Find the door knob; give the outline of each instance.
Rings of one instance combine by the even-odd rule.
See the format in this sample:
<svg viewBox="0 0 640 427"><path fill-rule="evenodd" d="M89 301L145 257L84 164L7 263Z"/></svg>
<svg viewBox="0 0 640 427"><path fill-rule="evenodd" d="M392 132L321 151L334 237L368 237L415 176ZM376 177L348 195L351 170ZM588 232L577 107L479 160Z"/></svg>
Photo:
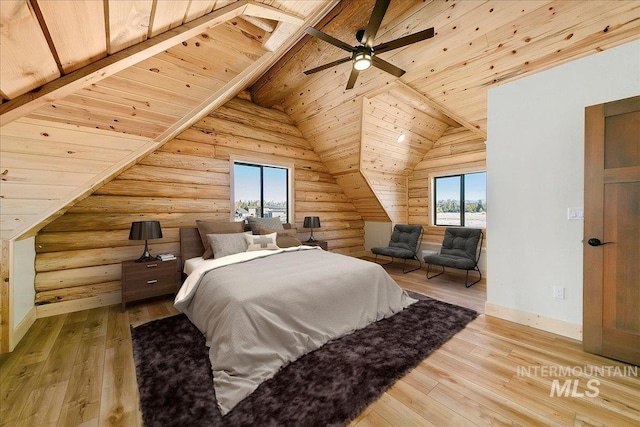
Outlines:
<svg viewBox="0 0 640 427"><path fill-rule="evenodd" d="M602 242L597 238L591 238L586 242L591 246L595 246L593 247L600 246L606 244L615 243L613 242Z"/></svg>

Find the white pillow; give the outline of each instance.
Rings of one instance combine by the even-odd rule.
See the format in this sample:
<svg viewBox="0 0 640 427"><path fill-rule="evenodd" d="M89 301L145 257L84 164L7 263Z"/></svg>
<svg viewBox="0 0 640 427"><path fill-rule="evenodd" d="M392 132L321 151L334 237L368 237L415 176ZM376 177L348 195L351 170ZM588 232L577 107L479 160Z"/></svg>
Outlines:
<svg viewBox="0 0 640 427"><path fill-rule="evenodd" d="M231 233L229 234L208 234L206 235L213 252L213 258L219 258L230 255L247 251L247 243L244 237L245 233Z"/></svg>
<svg viewBox="0 0 640 427"><path fill-rule="evenodd" d="M269 250L279 249L276 243L277 233L274 233L266 235L253 235L243 234L246 241L247 247L246 251Z"/></svg>

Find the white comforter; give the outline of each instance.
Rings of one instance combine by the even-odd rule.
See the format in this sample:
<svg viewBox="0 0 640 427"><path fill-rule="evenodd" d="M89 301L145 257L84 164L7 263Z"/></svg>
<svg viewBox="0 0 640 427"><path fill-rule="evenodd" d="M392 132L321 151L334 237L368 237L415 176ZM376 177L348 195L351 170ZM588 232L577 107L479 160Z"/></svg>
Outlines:
<svg viewBox="0 0 640 427"><path fill-rule="evenodd" d="M378 264L303 246L272 251L259 251L238 254L202 262L188 277L176 297L175 306L186 314L195 325L205 334L214 377L214 386L220 411L224 415L282 367L331 340L338 338L383 318L393 315L414 302Z"/></svg>

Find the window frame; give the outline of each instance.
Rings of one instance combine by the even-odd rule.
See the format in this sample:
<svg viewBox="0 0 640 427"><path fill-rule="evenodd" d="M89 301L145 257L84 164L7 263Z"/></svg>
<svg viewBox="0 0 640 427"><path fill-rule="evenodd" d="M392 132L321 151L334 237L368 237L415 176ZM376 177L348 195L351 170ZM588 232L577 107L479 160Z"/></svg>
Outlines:
<svg viewBox="0 0 640 427"><path fill-rule="evenodd" d="M260 167L260 178L261 182L260 189L261 206L260 213L260 217L262 217L264 208L264 200L263 175L264 167L282 169L286 169L286 182L287 208L286 223L292 222L294 218L294 194L293 190L294 186L294 177L295 169L294 164L283 162L266 162L262 159L247 157L235 157L231 156L230 159L230 217L232 221L236 221L235 214L235 181L234 172L236 164L256 167Z"/></svg>
<svg viewBox="0 0 640 427"><path fill-rule="evenodd" d="M474 168L475 169L470 169L442 172L444 173L434 173L429 175L431 186L430 196L431 202L431 225L435 227L450 227L473 228L477 228L465 225L465 209L466 201L464 196L465 192L465 181L464 176L479 173L485 173L485 182L486 180L486 169ZM452 177L460 177L460 193L459 197L460 205L460 225L442 224L437 224L437 199L436 201L437 187L436 180L440 178L450 178ZM485 202L487 194L486 187L485 187ZM485 227L481 227L482 229L486 229L486 224Z"/></svg>

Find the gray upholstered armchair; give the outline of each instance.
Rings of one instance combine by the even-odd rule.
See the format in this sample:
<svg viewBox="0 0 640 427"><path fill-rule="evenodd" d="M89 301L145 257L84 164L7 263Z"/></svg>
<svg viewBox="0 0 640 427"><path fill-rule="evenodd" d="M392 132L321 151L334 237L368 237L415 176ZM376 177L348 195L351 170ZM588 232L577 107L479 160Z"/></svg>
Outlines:
<svg viewBox="0 0 640 427"><path fill-rule="evenodd" d="M403 265L403 273L407 273L421 268L421 262L417 254L421 244L423 233L423 227L420 225L407 225L397 224L394 228L388 247L375 247L370 250L375 254L375 262L377 262L377 256L380 255L391 257L391 261L381 265L387 265L393 262L395 258L400 258L404 260ZM413 259L418 261L419 265L411 270L406 270L406 260Z"/></svg>
<svg viewBox="0 0 640 427"><path fill-rule="evenodd" d="M483 234L480 229L460 228L446 228L441 250L439 254L428 255L424 256L424 260L427 265L427 280L436 277L445 272L445 267L449 267L466 270L465 286L468 288L477 283L482 279L481 271L478 266L483 239ZM430 264L438 265L442 267L442 271L440 273L430 276ZM468 277L471 270L477 271L479 275L478 279L472 283L468 284Z"/></svg>

